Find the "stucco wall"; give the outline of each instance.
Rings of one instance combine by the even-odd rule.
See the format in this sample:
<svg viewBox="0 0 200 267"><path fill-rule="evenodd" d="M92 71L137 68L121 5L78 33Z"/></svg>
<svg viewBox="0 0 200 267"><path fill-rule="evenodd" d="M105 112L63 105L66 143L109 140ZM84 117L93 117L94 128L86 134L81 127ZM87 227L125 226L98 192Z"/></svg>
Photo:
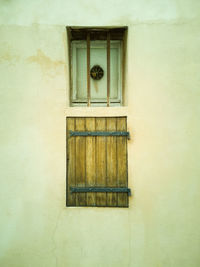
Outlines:
<svg viewBox="0 0 200 267"><path fill-rule="evenodd" d="M63 1L23 1L1 0L0 5L0 87L1 121L0 214L0 267L82 267L86 266L111 267L200 267L199 249L200 245L200 230L199 159L200 155L199 144L200 128L199 124L200 110L199 106L200 94L200 55L199 51L200 43L200 1L165 0L121 1ZM128 149L129 171L129 186L133 192L128 209L96 208L65 208L66 146L66 138L65 119L68 115L87 115L127 115L131 138ZM126 94L127 106L119 108L69 108L69 83L66 26L128 26Z"/></svg>

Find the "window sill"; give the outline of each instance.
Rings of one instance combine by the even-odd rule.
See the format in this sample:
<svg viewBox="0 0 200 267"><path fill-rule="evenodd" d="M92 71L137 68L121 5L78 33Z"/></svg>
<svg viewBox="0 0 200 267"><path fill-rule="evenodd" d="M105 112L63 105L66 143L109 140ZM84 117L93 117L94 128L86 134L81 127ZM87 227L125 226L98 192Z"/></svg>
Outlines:
<svg viewBox="0 0 200 267"><path fill-rule="evenodd" d="M112 117L119 116L117 117L124 116L128 116L128 107L126 106L120 106L118 107L69 107L64 110L65 116L68 117L102 117L100 116L108 117Z"/></svg>

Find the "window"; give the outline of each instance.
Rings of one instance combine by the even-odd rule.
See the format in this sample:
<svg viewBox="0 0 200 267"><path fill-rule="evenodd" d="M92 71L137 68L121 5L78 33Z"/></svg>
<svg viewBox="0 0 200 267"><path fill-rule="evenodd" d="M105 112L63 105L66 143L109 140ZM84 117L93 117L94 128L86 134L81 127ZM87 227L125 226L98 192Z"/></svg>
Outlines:
<svg viewBox="0 0 200 267"><path fill-rule="evenodd" d="M116 207L128 207L128 196L131 190L127 188L128 184L127 159L127 139L129 135L127 131L127 117L89 117L85 118L81 117L68 117L67 120L67 194L66 202L67 206L83 206Z"/></svg>
<svg viewBox="0 0 200 267"><path fill-rule="evenodd" d="M70 51L70 83L71 91L70 100L71 106L119 106L123 105L124 85L124 69L125 47L126 27L109 29L107 28L74 28L68 27L68 36Z"/></svg>

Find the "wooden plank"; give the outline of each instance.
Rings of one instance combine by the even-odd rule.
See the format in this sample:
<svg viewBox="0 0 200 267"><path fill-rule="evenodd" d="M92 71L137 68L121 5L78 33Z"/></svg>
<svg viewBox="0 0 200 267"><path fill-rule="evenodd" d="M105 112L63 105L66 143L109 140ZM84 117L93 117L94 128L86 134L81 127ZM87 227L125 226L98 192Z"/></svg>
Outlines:
<svg viewBox="0 0 200 267"><path fill-rule="evenodd" d="M110 32L108 32L107 35L107 105L109 108L110 102Z"/></svg>
<svg viewBox="0 0 200 267"><path fill-rule="evenodd" d="M114 187L118 186L117 185L117 150L116 141L118 137L113 136L109 136L108 138L107 136L107 186ZM107 193L107 206L117 206L117 193ZM107 124L107 130L110 131L115 131L116 129L116 118L106 118Z"/></svg>
<svg viewBox="0 0 200 267"><path fill-rule="evenodd" d="M87 187L91 186L95 186L96 182L96 178L95 161L95 138L97 137L93 136L87 136L89 137L85 137L86 141L86 185ZM89 206L95 206L96 204L96 193L86 193L86 205ZM95 118L86 118L86 131L95 131Z"/></svg>
<svg viewBox="0 0 200 267"><path fill-rule="evenodd" d="M75 186L76 182L75 177L76 177L75 172L75 139L74 137L72 138L69 137L69 131L72 130L72 132L75 128L75 119L73 118L67 118L67 202L67 206L75 206L76 204L76 192L75 194L71 194L70 190L70 186Z"/></svg>
<svg viewBox="0 0 200 267"><path fill-rule="evenodd" d="M121 136L119 137L117 137L117 158L118 162L117 167L117 183L118 187L126 187L128 186L127 177L127 137ZM127 207L128 205L128 194L126 193L117 193L118 205L118 206L123 207ZM126 131L127 129L126 123L126 119L125 117L117 118L117 130L120 131Z"/></svg>
<svg viewBox="0 0 200 267"><path fill-rule="evenodd" d="M86 138L81 136L76 136L78 137L73 137L76 141L76 150L75 154L76 164L76 186L81 187L85 187L85 176L86 172L85 163L86 159L85 157L86 151L85 147L86 143ZM85 206L86 204L86 198L85 193L76 193L76 205L79 206ZM85 129L85 118L76 118L75 129L75 130L80 131L84 131Z"/></svg>
<svg viewBox="0 0 200 267"><path fill-rule="evenodd" d="M90 106L91 95L90 88L90 34L88 31L87 36L87 101L88 101L87 105Z"/></svg>
<svg viewBox="0 0 200 267"><path fill-rule="evenodd" d="M97 136L96 139L96 176L97 174L96 181L96 186L105 187L106 185L106 138L108 137L102 136ZM96 205L99 206L106 206L106 193L96 193ZM105 131L106 129L106 119L104 118L96 118L96 131Z"/></svg>

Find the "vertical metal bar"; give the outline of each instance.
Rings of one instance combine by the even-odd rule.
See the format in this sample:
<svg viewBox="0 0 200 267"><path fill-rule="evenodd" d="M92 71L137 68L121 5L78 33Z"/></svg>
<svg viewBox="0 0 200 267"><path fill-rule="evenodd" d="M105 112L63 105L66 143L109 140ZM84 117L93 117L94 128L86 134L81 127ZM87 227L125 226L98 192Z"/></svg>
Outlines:
<svg viewBox="0 0 200 267"><path fill-rule="evenodd" d="M110 103L110 33L108 30L107 35L107 107L109 107Z"/></svg>
<svg viewBox="0 0 200 267"><path fill-rule="evenodd" d="M87 106L90 106L91 95L90 92L90 32L88 32L87 35Z"/></svg>

